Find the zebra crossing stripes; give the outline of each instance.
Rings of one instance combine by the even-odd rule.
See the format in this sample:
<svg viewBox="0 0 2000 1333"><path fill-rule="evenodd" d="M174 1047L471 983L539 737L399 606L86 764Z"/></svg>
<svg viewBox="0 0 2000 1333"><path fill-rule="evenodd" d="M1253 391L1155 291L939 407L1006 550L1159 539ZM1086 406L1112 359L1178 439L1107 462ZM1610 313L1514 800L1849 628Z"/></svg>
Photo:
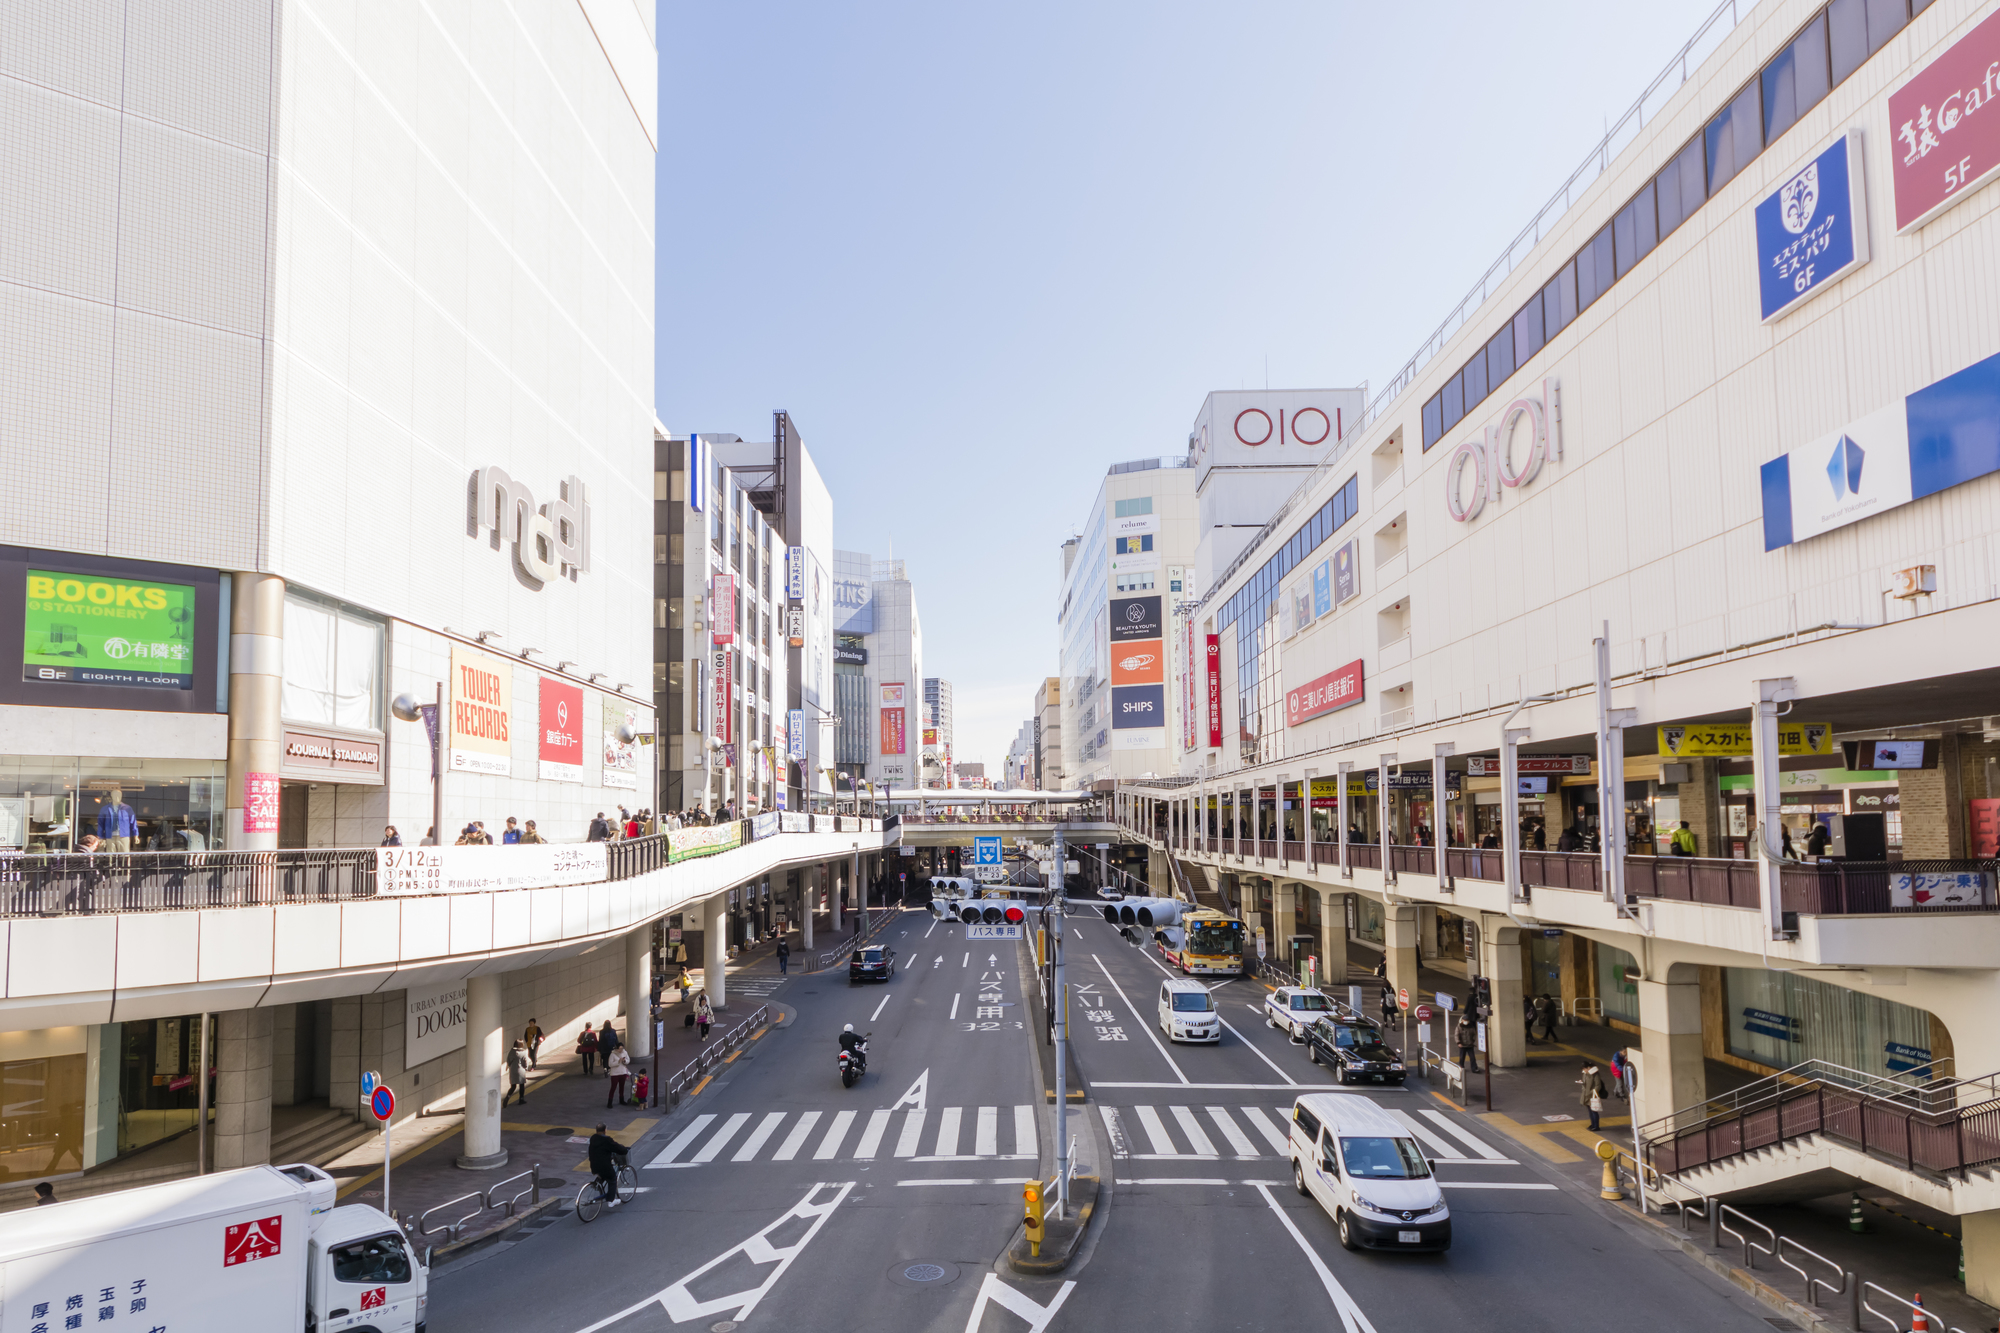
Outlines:
<svg viewBox="0 0 2000 1333"><path fill-rule="evenodd" d="M1008 1117L1001 1107L946 1107L935 1110L878 1110L869 1112L849 1147L860 1113L845 1109L828 1116L824 1111L704 1114L693 1117L646 1168L690 1168L725 1160L734 1163L795 1161L810 1149L812 1161L873 1161L884 1155L892 1123L900 1119L888 1155L914 1162L1036 1159L1038 1121L1033 1106L1016 1105ZM1005 1122L1012 1122L1014 1152L1001 1152ZM971 1152L962 1151L969 1133Z"/></svg>
<svg viewBox="0 0 2000 1333"><path fill-rule="evenodd" d="M1245 1160L1288 1156L1286 1110L1253 1106L1205 1107L1139 1105L1126 1108L1099 1106L1115 1159L1196 1161ZM1436 1162L1458 1166L1519 1165L1438 1110L1421 1110L1417 1116L1395 1109L1389 1110Z"/></svg>

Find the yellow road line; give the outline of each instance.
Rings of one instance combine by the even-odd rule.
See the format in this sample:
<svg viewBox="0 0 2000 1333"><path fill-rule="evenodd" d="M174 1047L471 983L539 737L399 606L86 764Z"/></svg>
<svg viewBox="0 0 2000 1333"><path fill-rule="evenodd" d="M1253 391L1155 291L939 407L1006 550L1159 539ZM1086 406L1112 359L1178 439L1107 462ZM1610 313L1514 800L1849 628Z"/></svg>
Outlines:
<svg viewBox="0 0 2000 1333"><path fill-rule="evenodd" d="M706 1076L687 1094L691 1097L697 1095L712 1081L715 1076L712 1074Z"/></svg>
<svg viewBox="0 0 2000 1333"><path fill-rule="evenodd" d="M1530 1148L1545 1159L1557 1163L1576 1163L1584 1159L1549 1141L1545 1134L1535 1133L1535 1127L1524 1125L1501 1113L1479 1113L1476 1118L1491 1123Z"/></svg>

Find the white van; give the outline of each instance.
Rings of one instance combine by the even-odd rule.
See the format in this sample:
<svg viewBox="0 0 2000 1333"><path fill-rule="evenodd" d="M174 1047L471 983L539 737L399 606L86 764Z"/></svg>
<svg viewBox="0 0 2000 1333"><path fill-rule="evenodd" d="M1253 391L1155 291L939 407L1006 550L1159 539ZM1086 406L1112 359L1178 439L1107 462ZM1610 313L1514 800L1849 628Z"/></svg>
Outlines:
<svg viewBox="0 0 2000 1333"><path fill-rule="evenodd" d="M1297 1191L1316 1200L1333 1217L1342 1247L1446 1251L1451 1243L1450 1217L1431 1164L1405 1126L1375 1103L1355 1094L1324 1093L1299 1096L1295 1103L1288 1143Z"/></svg>
<svg viewBox="0 0 2000 1333"><path fill-rule="evenodd" d="M1171 1041L1196 1041L1219 1042L1221 1025L1213 998L1207 988L1197 981L1182 979L1168 979L1162 983L1159 996L1158 1025Z"/></svg>

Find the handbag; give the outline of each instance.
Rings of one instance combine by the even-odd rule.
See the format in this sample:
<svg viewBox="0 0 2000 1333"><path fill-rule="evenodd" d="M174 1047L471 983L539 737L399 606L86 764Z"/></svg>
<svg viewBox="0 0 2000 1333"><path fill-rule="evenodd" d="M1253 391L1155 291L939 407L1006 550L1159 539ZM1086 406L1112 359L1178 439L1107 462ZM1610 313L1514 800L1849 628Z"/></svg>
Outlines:
<svg viewBox="0 0 2000 1333"><path fill-rule="evenodd" d="M1602 1099L1600 1095L1593 1093L1589 1101L1589 1109L1593 1112L1601 1112L1603 1109Z"/></svg>
<svg viewBox="0 0 2000 1333"><path fill-rule="evenodd" d="M690 1028L694 1026L696 1020L694 1014L691 1013L684 1015L684 1028Z"/></svg>

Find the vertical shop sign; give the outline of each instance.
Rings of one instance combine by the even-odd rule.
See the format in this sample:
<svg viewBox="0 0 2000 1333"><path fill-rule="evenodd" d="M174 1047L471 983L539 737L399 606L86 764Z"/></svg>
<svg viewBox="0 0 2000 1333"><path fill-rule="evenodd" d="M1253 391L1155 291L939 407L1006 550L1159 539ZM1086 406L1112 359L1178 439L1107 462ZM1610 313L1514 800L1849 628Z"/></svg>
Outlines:
<svg viewBox="0 0 2000 1333"><path fill-rule="evenodd" d="M538 689L538 771L541 779L577 783L583 782L583 693L581 687L542 676Z"/></svg>
<svg viewBox="0 0 2000 1333"><path fill-rule="evenodd" d="M1219 748L1222 744L1222 689L1220 667L1220 635L1207 635L1205 647L1207 691L1208 748Z"/></svg>
<svg viewBox="0 0 2000 1333"><path fill-rule="evenodd" d="M736 624L735 585L733 577L725 572L710 576L710 639L717 645L733 644Z"/></svg>
<svg viewBox="0 0 2000 1333"><path fill-rule="evenodd" d="M455 645L451 651L451 704L449 744L451 770L505 776L511 774L512 667L482 653Z"/></svg>
<svg viewBox="0 0 2000 1333"><path fill-rule="evenodd" d="M726 645L714 649L711 667L712 701L712 735L725 746L733 742L733 711L730 706L731 658L732 649Z"/></svg>
<svg viewBox="0 0 2000 1333"><path fill-rule="evenodd" d="M244 775L243 828L244 833L276 833L280 827L281 786L278 774L251 772Z"/></svg>

